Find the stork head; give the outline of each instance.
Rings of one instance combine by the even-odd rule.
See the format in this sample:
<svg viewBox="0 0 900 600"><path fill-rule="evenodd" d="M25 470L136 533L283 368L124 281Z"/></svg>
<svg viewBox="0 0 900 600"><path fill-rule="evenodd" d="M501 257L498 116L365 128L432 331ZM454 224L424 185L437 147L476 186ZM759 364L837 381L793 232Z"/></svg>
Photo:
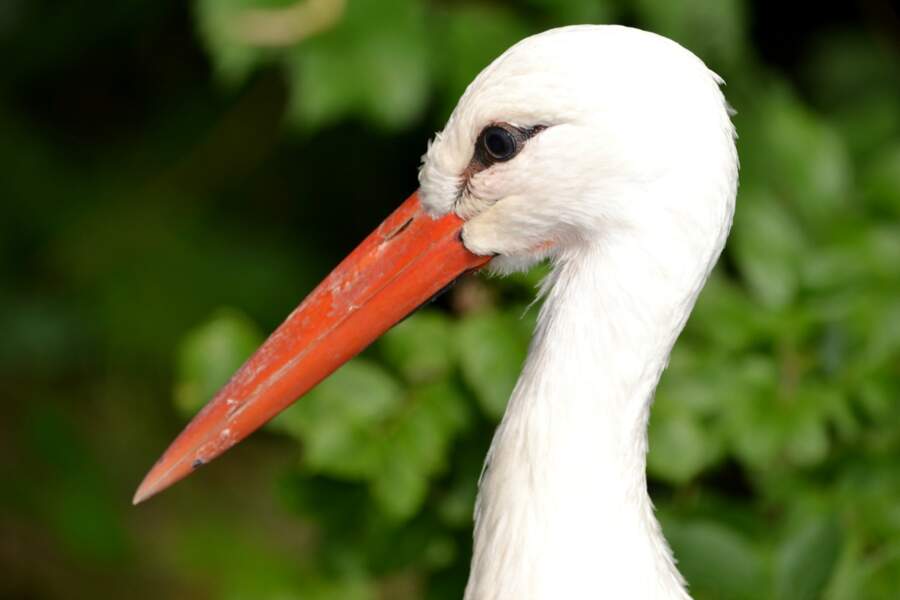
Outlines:
<svg viewBox="0 0 900 600"><path fill-rule="evenodd" d="M546 256L564 257L567 252L606 237L662 223L682 228L686 237L700 228L721 228L730 218L737 167L732 128L717 78L695 56L667 39L633 29L608 26L579 26L549 31L518 43L485 69L468 88L443 130L430 145L420 172L421 193L411 196L312 292L194 419L148 473L135 496L135 503L147 499L216 457L268 421L462 273L488 263L501 272L523 268Z"/></svg>
<svg viewBox="0 0 900 600"><path fill-rule="evenodd" d="M572 26L538 34L517 43L485 69L469 86L442 132L430 144L419 174L421 203L434 215L455 213L467 221L462 235L466 248L477 254L496 255L490 266L500 272L526 268L541 259L627 229L669 218L676 222L714 225L731 212L732 194L714 193L714 188L735 187L737 166L733 130L718 78L697 57L669 39L647 32L619 26Z"/></svg>

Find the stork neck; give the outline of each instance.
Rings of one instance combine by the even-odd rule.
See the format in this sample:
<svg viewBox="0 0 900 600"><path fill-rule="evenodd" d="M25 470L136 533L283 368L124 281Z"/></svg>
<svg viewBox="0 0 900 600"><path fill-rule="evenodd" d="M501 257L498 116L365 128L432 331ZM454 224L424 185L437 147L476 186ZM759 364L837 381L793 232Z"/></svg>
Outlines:
<svg viewBox="0 0 900 600"><path fill-rule="evenodd" d="M583 247L561 258L555 267L526 364L492 444L476 510L475 549L466 600L627 597L632 598L688 598L653 512L646 485L647 424L653 393L673 345L718 252L712 244L687 262L682 251L692 243L686 239L652 243L634 235ZM647 236L665 233L648 231Z"/></svg>

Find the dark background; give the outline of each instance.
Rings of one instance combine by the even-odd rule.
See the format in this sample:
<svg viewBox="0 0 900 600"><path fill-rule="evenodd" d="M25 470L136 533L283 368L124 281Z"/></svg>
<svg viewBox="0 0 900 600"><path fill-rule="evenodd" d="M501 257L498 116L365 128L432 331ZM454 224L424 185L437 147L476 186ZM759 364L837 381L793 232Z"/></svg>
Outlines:
<svg viewBox="0 0 900 600"><path fill-rule="evenodd" d="M133 509L130 496L145 471L188 418L330 268L415 187L418 159L471 77L507 46L529 33L573 22L618 22L654 30L684 43L724 77L740 137L742 177L734 234L663 379L651 425L650 486L665 529L696 598L892 598L900 587L900 266L900 23L896 9L882 0L816 4L705 0L508 1L320 0L308 4L335 17L314 30L264 45L234 34L249 10L288 10L301 4L274 0L196 0L187 3L141 0L95 3L6 0L0 5L0 201L0 483L0 598L460 598L467 570L474 486L487 443L520 366L535 310L519 318L544 270L502 281L470 277L434 306L404 323L263 433L149 504ZM267 13L277 23L294 13Z"/></svg>

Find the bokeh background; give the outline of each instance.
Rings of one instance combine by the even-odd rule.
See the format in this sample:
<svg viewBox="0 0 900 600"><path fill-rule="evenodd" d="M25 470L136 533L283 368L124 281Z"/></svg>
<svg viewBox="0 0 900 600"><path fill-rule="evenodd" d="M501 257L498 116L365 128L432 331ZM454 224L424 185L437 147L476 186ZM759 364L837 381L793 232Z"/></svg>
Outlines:
<svg viewBox="0 0 900 600"><path fill-rule="evenodd" d="M899 597L900 580L900 19L887 0L808 4L746 0L445 0L126 0L90 3L6 0L0 1L0 378L0 598L459 599L467 574L475 484L487 445L520 366L537 309L526 310L543 270L501 281L473 276L386 336L264 431L165 494L135 509L129 499L144 472L193 413L330 268L415 187L418 158L470 79L504 48L529 33L574 22L619 22L651 29L679 40L725 77L739 135L742 181L733 236L663 376L651 424L650 485L665 530L697 599L858 599Z"/></svg>

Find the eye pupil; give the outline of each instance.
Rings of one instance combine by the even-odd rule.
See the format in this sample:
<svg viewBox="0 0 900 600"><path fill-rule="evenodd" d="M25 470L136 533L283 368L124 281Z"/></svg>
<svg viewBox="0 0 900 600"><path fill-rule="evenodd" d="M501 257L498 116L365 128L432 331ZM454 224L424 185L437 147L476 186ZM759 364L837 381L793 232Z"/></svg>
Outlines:
<svg viewBox="0 0 900 600"><path fill-rule="evenodd" d="M510 132L503 128L494 126L485 130L483 138L484 147L490 156L496 160L501 161L510 159L516 152L516 141Z"/></svg>

